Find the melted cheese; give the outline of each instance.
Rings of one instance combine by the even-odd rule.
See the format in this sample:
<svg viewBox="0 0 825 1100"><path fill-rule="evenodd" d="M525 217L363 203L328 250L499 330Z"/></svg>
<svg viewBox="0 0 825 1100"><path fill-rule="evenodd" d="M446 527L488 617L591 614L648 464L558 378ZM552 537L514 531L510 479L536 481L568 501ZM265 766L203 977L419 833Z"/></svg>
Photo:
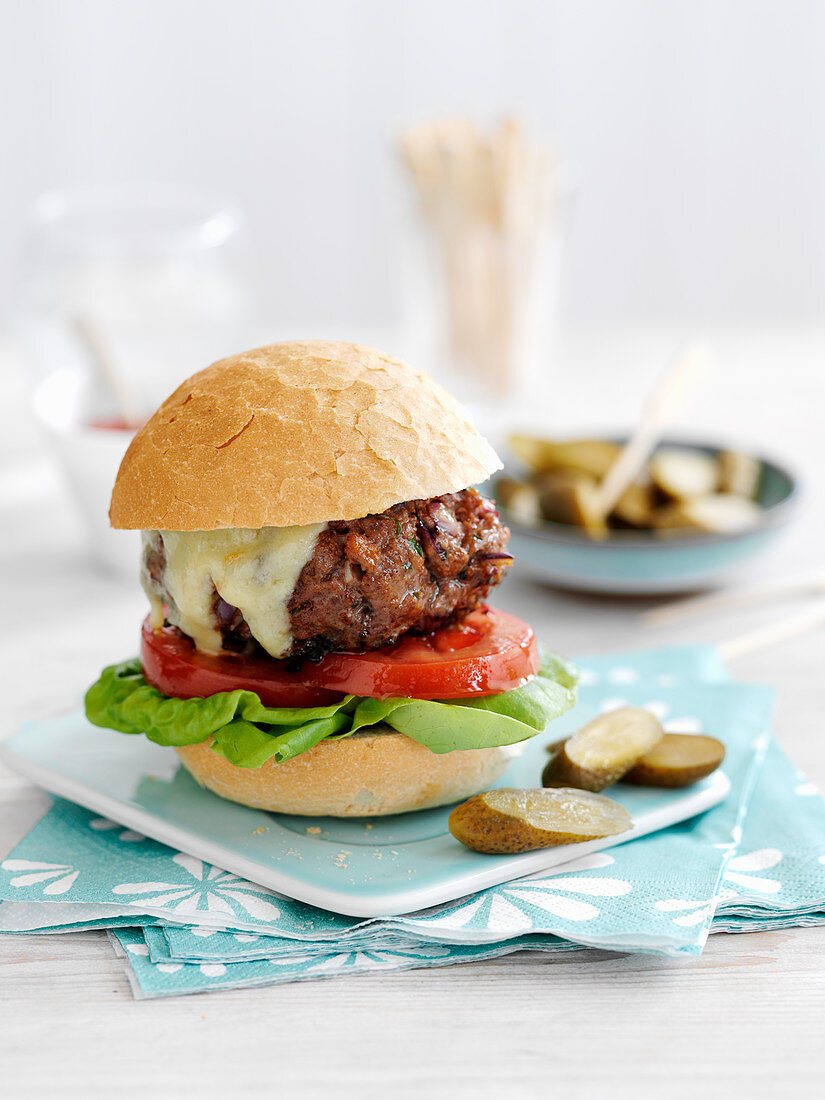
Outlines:
<svg viewBox="0 0 825 1100"><path fill-rule="evenodd" d="M213 610L213 586L224 600L241 611L254 637L269 654L278 658L288 651L292 643L288 603L303 567L311 558L324 523L283 528L232 529L198 532L162 532L166 558L164 584L170 598L168 619L193 639L198 649L214 654L220 652L222 641Z"/></svg>

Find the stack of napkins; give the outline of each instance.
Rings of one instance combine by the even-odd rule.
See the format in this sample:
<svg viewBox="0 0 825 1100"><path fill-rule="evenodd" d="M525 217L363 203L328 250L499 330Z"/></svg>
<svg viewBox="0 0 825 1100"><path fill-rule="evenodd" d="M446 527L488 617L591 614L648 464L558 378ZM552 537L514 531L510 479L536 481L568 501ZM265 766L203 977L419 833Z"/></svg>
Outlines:
<svg viewBox="0 0 825 1100"><path fill-rule="evenodd" d="M715 651L704 646L598 656L581 660L580 710L584 717L627 703L649 707L672 732L707 732L725 742L731 791L725 801L701 816L624 845L581 857L559 869L516 880L419 912L370 920L339 915L290 899L158 843L69 802L59 800L0 866L0 931L53 933L105 927L127 968L136 997L151 997L373 971L442 966L525 950L564 951L587 947L678 956L699 954L710 931L742 932L825 922L825 803L770 737L771 691L728 681Z"/></svg>

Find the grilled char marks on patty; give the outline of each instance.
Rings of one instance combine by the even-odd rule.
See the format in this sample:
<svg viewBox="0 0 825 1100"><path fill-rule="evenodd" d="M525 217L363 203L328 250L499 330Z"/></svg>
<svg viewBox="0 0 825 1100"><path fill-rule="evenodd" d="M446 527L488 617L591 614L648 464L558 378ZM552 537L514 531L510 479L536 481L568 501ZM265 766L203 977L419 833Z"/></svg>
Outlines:
<svg viewBox="0 0 825 1100"><path fill-rule="evenodd" d="M509 530L503 526L493 503L470 489L440 497L397 504L383 513L351 521L332 521L319 536L314 555L303 568L288 605L296 655L319 656L330 649L351 650L372 649L391 643L407 632L426 633L457 619L478 606L501 579L512 560L506 549Z"/></svg>

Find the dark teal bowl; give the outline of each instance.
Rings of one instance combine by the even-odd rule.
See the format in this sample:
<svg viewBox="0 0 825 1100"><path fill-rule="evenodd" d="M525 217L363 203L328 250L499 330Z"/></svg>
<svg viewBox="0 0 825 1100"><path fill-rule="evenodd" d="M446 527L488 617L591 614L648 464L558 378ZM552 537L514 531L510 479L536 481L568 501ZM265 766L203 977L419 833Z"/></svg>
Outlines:
<svg viewBox="0 0 825 1100"><path fill-rule="evenodd" d="M545 521L533 527L514 519L503 507L501 513L511 530L510 546L520 573L529 575L560 587L608 593L651 594L694 590L721 583L745 562L771 545L795 515L800 495L798 479L783 466L767 458L757 456L763 467L757 499L763 511L757 522L747 530L721 534L672 535L666 538L647 532L616 530L601 542L589 538L573 526ZM667 438L661 444L711 454L723 449L716 445ZM482 489L494 496L495 479L490 480Z"/></svg>

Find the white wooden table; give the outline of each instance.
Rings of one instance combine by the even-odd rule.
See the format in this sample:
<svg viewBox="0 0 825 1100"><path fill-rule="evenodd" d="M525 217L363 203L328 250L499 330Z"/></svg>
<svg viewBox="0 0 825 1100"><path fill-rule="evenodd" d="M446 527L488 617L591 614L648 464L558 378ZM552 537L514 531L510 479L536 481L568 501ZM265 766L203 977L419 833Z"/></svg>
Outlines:
<svg viewBox="0 0 825 1100"><path fill-rule="evenodd" d="M702 958L688 961L587 952L551 958L532 953L441 970L380 974L148 1002L134 1002L120 964L102 933L0 937L0 1097L338 1096L683 1097L814 1095L824 1085L825 927L768 934L712 937ZM97 575L87 562L74 518L32 433L6 362L10 427L0 446L3 599L2 688L4 705L0 736L8 735L24 717L40 717L74 705L101 665L132 651L144 604L138 589ZM820 566L825 529L823 440L825 330L717 332L718 369L682 426L699 434L734 436L787 456L814 484L806 513L781 547L743 573L743 581ZM680 334L671 329L581 335L567 341L546 416L555 427L621 427ZM642 632L635 616L653 601L564 595L516 577L503 587L500 604L531 619L541 637L570 653L667 642L723 639L781 612L779 607L670 630ZM784 745L813 780L824 786L825 642L821 631L742 658L732 665L734 676L775 685L780 692L776 729ZM44 795L6 771L0 771L0 856L22 836L48 805Z"/></svg>

